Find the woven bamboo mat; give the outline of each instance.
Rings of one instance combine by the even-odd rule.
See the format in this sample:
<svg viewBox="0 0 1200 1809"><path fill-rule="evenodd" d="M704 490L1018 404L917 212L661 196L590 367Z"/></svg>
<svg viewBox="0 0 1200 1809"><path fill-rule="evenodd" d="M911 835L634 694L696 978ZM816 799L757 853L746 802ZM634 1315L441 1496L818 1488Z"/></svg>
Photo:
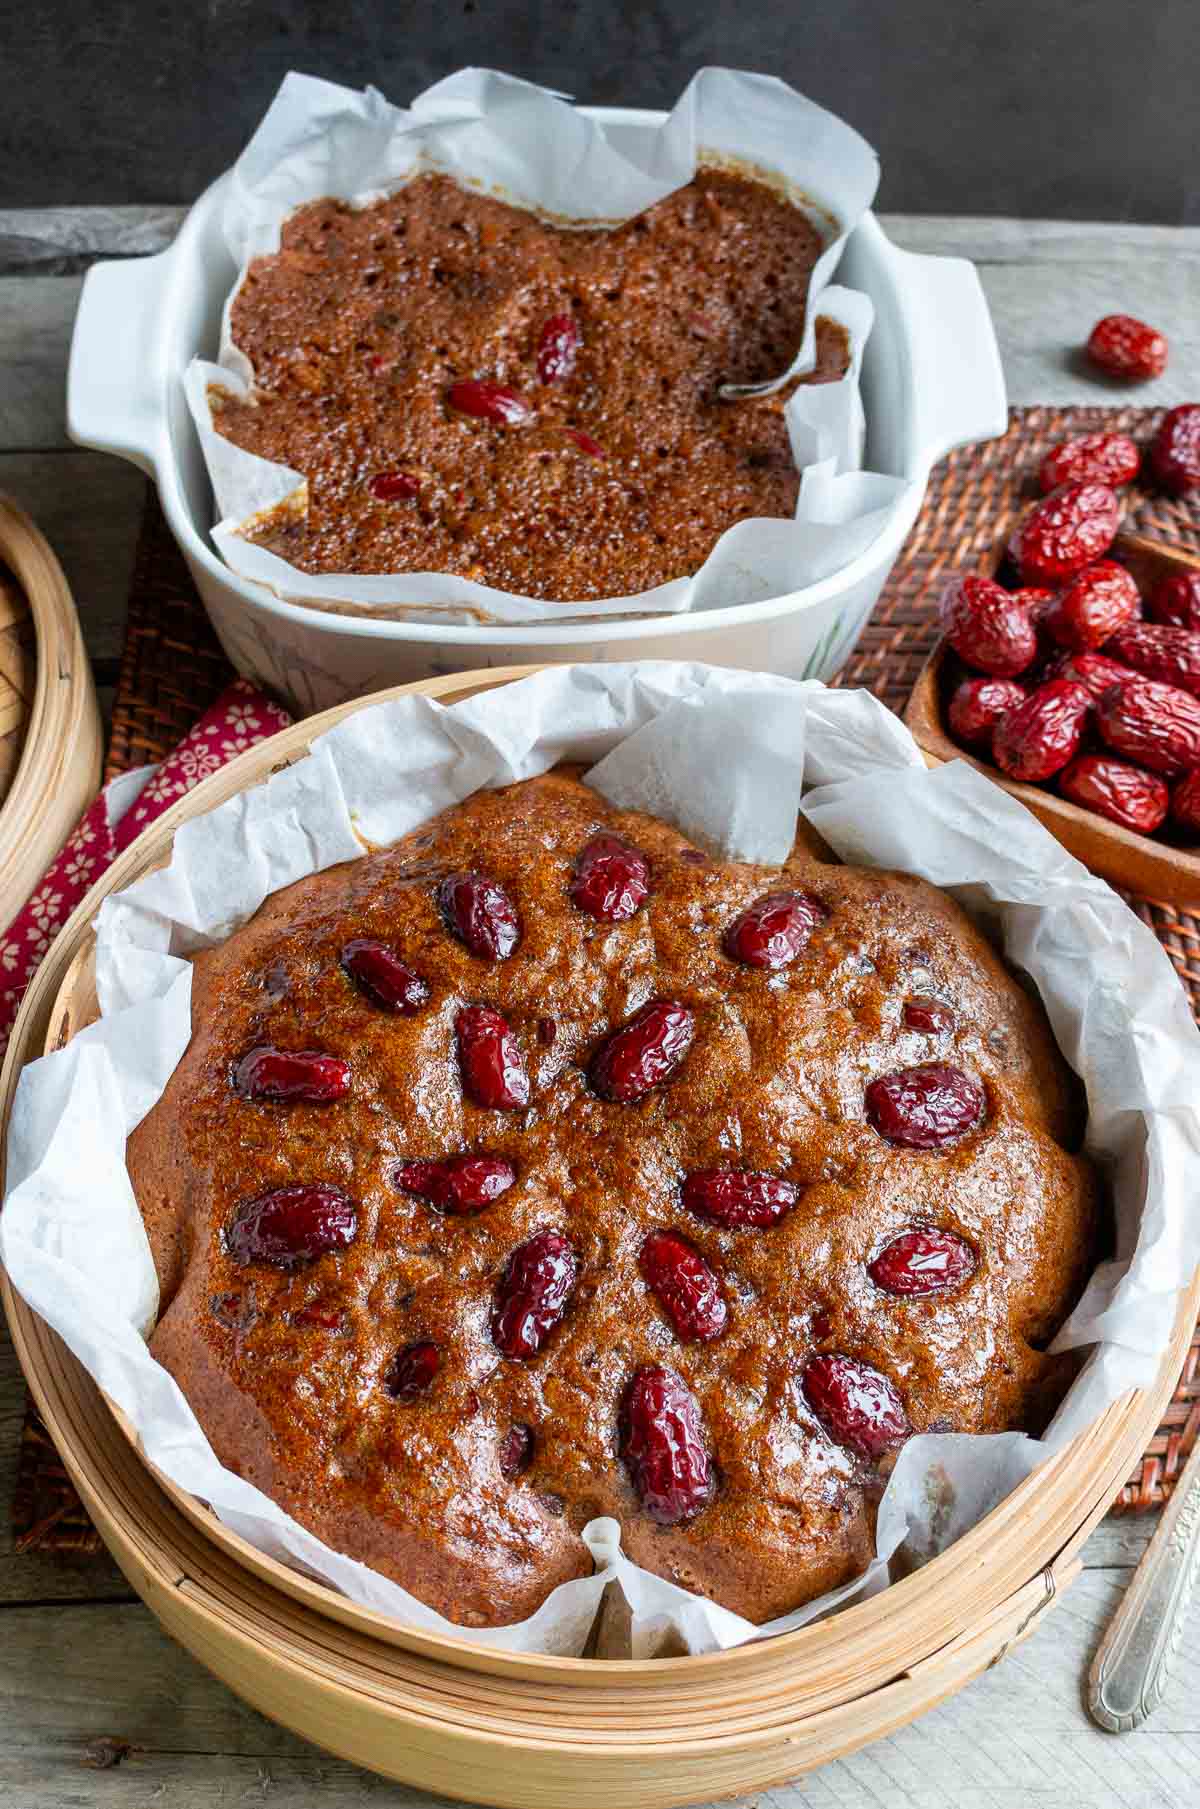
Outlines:
<svg viewBox="0 0 1200 1809"><path fill-rule="evenodd" d="M866 687L899 712L936 639L936 602L944 572L978 565L1035 491L1033 477L1043 452L1065 436L1093 431L1123 431L1145 440L1158 422L1157 410L1096 408L1014 410L1005 438L952 453L934 472L920 517L871 620L838 682ZM163 758L232 677L151 490L132 582L125 647L115 706L106 777ZM82 1555L100 1544L32 1407L27 1415L13 1507L16 1547ZM1114 1504L1114 1512L1157 1507L1165 1500L1200 1431L1200 1333L1197 1328L1177 1390L1151 1445ZM1129 902L1163 942L1200 1018L1200 899L1195 915L1133 897ZM1200 551L1200 510L1133 486L1126 493L1126 526Z"/></svg>

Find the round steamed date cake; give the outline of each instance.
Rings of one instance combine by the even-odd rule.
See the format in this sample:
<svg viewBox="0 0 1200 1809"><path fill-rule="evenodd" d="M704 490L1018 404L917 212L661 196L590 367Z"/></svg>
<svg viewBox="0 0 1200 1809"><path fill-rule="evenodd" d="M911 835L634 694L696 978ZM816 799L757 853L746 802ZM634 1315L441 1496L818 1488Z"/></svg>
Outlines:
<svg viewBox="0 0 1200 1809"><path fill-rule="evenodd" d="M161 1099L131 1137L127 1159L162 1285L162 1311L150 1348L178 1381L222 1462L266 1491L302 1524L466 1627L511 1623L591 1565L579 1531L594 1516L613 1514L633 1560L760 1623L848 1580L870 1559L876 1502L896 1452L911 1431L1040 1428L1072 1372L1044 1349L1078 1294L1092 1257L1096 1187L1078 1148L1079 1097L1040 1011L952 900L915 878L842 866L805 835L782 870L709 859L663 822L611 809L567 771L469 799L392 848L291 885L194 967L193 1039Z"/></svg>

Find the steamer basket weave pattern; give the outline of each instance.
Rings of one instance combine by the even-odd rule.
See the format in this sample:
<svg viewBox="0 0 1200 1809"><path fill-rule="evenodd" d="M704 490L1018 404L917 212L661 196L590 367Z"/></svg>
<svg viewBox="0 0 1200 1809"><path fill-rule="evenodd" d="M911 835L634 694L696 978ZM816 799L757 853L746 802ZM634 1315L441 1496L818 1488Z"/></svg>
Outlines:
<svg viewBox="0 0 1200 1809"><path fill-rule="evenodd" d="M1034 474L1044 452L1067 436L1098 431L1123 431L1144 442L1158 423L1159 411L1136 408L1039 408L1013 409L1008 433L999 440L955 452L933 472L923 510L869 624L838 682L865 687L899 713L938 636L936 605L943 578L953 569L969 569L989 556L997 540L1036 493ZM105 778L164 757L232 676L150 491L132 583L128 622ZM18 1548L82 1554L101 1546L32 1407L26 1415L14 1501L14 1535ZM1174 1398L1142 1460L1113 1505L1114 1513L1158 1507L1165 1501L1200 1432L1200 1331L1197 1327ZM1194 914L1131 896L1128 901L1165 946L1200 1018L1200 900ZM1200 552L1200 508L1133 485L1125 493L1125 526Z"/></svg>

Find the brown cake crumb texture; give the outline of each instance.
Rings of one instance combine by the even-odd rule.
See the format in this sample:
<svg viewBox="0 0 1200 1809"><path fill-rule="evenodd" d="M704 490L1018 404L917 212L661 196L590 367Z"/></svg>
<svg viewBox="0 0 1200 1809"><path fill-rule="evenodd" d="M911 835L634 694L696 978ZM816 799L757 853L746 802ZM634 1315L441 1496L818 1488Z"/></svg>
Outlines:
<svg viewBox="0 0 1200 1809"><path fill-rule="evenodd" d="M636 594L699 569L722 533L744 517L793 515L800 485L782 412L787 393L754 402L720 402L718 384L762 382L789 368L802 340L809 281L822 239L805 214L765 181L703 167L692 180L638 217L612 230L564 227L433 174L419 175L389 197L359 210L329 198L303 207L284 224L279 252L254 260L231 308L232 338L254 365L255 389L247 403L213 390L216 430L250 452L299 470L308 480L307 516L276 512L250 536L305 572L370 574L425 571L459 574L508 592L567 601ZM454 411L447 393L460 380L485 380L515 389L532 411L521 425L495 425ZM538 348L546 321L567 315L581 340L571 374L546 382L539 377ZM816 382L833 380L849 366L848 338L839 324L818 318ZM399 473L416 493L380 500L371 482ZM600 451L596 457L572 436L581 431Z"/></svg>
<svg viewBox="0 0 1200 1809"><path fill-rule="evenodd" d="M872 1556L875 1506L892 1458L869 1462L837 1441L808 1407L799 1378L814 1353L843 1352L872 1365L894 1384L913 1429L982 1433L1044 1424L1074 1368L1043 1353L1091 1265L1096 1189L1077 1147L1079 1099L1041 1012L954 903L922 880L839 865L804 836L781 871L707 859L660 820L610 809L569 770L476 796L393 847L300 882L272 897L246 926L194 962L193 1040L160 1101L130 1139L127 1159L162 1283L162 1312L150 1349L177 1379L222 1462L266 1491L302 1524L464 1626L503 1625L531 1614L554 1586L591 1569L579 1530L596 1515L615 1515L634 1561L761 1623L857 1575ZM690 1523L660 1528L643 1509L619 1452L621 1401L638 1366L663 1364L681 1376L696 1398L717 1481L710 1502ZM301 1180L337 1183L358 1205L354 1244L289 1272L232 1259L224 1233L240 1201ZM926 1152L890 1146L865 1119L864 1090L874 1078L929 1060L956 1064L984 1084L985 1121L948 1148ZM513 1249L547 1228L566 1235L578 1255L578 1280L564 1316L533 1359L504 1358L491 1338L492 1293ZM654 997L678 999L695 1012L695 1042L675 1077L630 1106L597 1098L585 1071L599 1039ZM683 1345L638 1268L648 1232L679 1229L715 1270L729 1308L723 1336ZM465 1098L454 1051L457 1010L484 1002L514 1026L532 1086L526 1111L485 1111ZM829 912L794 963L776 974L738 965L722 949L725 929L757 897L789 887L815 893ZM231 1065L262 1043L341 1055L353 1066L349 1097L326 1106L251 1101L233 1091ZM680 1198L684 1175L716 1166L768 1171L800 1184L797 1207L769 1229L724 1230L688 1214ZM516 1167L517 1183L476 1217L446 1216L393 1185L397 1161L467 1152L502 1154ZM922 1299L886 1295L866 1272L885 1244L914 1226L950 1228L973 1246L979 1266L963 1286ZM651 894L630 921L606 925L574 908L568 892L578 852L601 829L623 835L651 860ZM443 875L476 868L505 886L521 916L521 939L507 960L482 960L447 931L434 894ZM358 936L388 941L429 985L429 1001L411 1017L383 1013L345 977L340 951ZM397 1351L429 1339L441 1365L424 1395L398 1401L384 1383ZM905 1000L932 995L952 1007L955 1028L937 1035L904 1028ZM531 1467L506 1479L499 1455L514 1425L532 1429Z"/></svg>

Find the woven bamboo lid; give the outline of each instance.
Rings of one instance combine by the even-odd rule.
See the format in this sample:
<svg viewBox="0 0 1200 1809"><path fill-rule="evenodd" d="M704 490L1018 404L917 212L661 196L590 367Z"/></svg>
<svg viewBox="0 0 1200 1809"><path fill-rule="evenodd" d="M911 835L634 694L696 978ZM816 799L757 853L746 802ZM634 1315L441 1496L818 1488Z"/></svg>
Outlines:
<svg viewBox="0 0 1200 1809"><path fill-rule="evenodd" d="M72 598L62 569L45 539L20 507L0 494L0 930L20 909L95 793L99 783L102 753L102 729L92 678Z"/></svg>
<svg viewBox="0 0 1200 1809"><path fill-rule="evenodd" d="M1076 1578L1079 1550L1144 1446L1171 1391L1200 1303L1200 1281L1184 1297L1155 1387L1125 1396L946 1553L879 1596L790 1635L706 1657L629 1661L515 1655L398 1626L252 1550L147 1466L85 1372L43 1322L5 1285L4 1297L18 1354L65 1465L115 1558L167 1629L253 1705L343 1757L428 1790L521 1809L652 1809L767 1787L879 1738L933 1706L1007 1651ZM311 718L243 755L179 802L127 851L75 912L30 988L0 1080L0 1108L5 1124L19 1066L44 1047L63 1047L94 1015L91 924L101 899L167 859L175 828L304 753L309 742L361 702ZM381 694L390 698L415 689L451 701L524 675L518 669L437 680Z"/></svg>

